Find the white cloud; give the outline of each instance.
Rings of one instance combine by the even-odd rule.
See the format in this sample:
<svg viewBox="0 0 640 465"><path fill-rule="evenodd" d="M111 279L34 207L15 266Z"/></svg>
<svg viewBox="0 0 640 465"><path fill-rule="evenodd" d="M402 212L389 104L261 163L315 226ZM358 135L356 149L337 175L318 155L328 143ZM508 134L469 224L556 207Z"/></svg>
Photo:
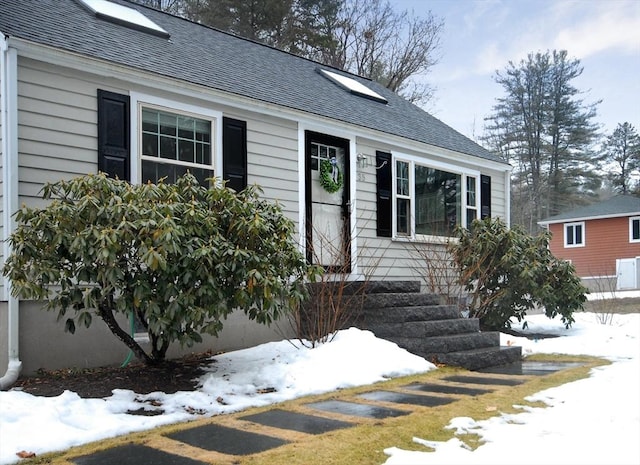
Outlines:
<svg viewBox="0 0 640 465"><path fill-rule="evenodd" d="M529 53L550 50L568 50L569 56L580 59L603 52L616 52L640 57L640 3L636 0L612 0L604 2L596 1L589 2L583 1L561 1L548 4L542 2L520 3L521 8L511 11L508 19L501 22L502 35L484 44L475 58L474 72L479 75L492 73L497 69L503 69L509 61L518 62L526 57ZM485 17L484 22L495 21L493 17Z"/></svg>
<svg viewBox="0 0 640 465"><path fill-rule="evenodd" d="M582 58L601 52L614 49L625 54L640 54L640 2L634 1L610 1L608 2L600 2L586 3L596 7L590 12L589 16L582 21L559 30L553 41L555 49L566 49L573 55Z"/></svg>

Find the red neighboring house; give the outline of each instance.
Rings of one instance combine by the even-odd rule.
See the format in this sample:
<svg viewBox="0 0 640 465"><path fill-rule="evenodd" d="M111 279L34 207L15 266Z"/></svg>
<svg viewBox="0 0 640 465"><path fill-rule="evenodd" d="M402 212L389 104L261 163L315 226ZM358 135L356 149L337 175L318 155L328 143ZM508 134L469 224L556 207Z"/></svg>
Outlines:
<svg viewBox="0 0 640 465"><path fill-rule="evenodd" d="M640 289L640 197L619 195L602 202L579 208L539 221L539 225L546 228L553 234L550 244L550 250L556 257L571 261L585 285L595 292L602 291Z"/></svg>

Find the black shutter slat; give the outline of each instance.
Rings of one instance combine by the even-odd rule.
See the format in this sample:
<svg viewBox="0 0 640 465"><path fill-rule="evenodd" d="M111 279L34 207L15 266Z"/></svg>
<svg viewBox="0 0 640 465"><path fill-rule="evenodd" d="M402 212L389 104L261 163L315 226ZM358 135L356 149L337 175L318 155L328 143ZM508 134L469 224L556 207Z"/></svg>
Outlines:
<svg viewBox="0 0 640 465"><path fill-rule="evenodd" d="M392 237L392 178L391 153L376 151L376 174L377 188L376 197L377 201L376 220L377 236L382 237Z"/></svg>
<svg viewBox="0 0 640 465"><path fill-rule="evenodd" d="M129 109L130 101L129 96L106 91L98 89L98 170L112 177L123 180L130 181L130 138Z"/></svg>
<svg viewBox="0 0 640 465"><path fill-rule="evenodd" d="M486 175L481 175L480 202L481 200L481 219L491 217L491 177Z"/></svg>
<svg viewBox="0 0 640 465"><path fill-rule="evenodd" d="M247 185L247 143L246 122L230 118L223 117L223 179L227 181L227 186L238 192L242 191Z"/></svg>

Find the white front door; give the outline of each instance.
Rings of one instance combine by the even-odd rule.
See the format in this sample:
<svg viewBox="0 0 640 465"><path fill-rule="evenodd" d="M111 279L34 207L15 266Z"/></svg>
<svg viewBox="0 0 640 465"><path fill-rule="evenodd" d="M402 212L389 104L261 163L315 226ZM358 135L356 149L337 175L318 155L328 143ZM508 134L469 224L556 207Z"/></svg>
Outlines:
<svg viewBox="0 0 640 465"><path fill-rule="evenodd" d="M351 253L350 249L349 200L349 141L323 134L307 131L305 135L306 141L306 214L307 258L310 263L321 265L330 272L350 273Z"/></svg>

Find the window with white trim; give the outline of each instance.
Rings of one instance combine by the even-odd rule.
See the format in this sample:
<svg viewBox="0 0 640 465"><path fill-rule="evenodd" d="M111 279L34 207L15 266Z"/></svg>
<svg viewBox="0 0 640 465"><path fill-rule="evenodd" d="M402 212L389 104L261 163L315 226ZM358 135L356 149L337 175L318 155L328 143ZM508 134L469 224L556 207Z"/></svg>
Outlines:
<svg viewBox="0 0 640 465"><path fill-rule="evenodd" d="M196 177L200 183L205 184L207 178L214 176L213 137L213 127L212 120L186 113L170 111L144 104L141 108L141 141L140 145L141 173L141 179L143 183L149 181L154 183L165 177L167 182L173 183L188 171Z"/></svg>
<svg viewBox="0 0 640 465"><path fill-rule="evenodd" d="M477 178L470 176L466 176L466 221L467 226L471 225L474 219L478 219L478 210L477 205L478 201L477 188Z"/></svg>
<svg viewBox="0 0 640 465"><path fill-rule="evenodd" d="M585 222L577 222L575 223L568 223L564 224L564 245L566 248L575 247L583 247L585 244Z"/></svg>
<svg viewBox="0 0 640 465"><path fill-rule="evenodd" d="M640 217L629 217L629 241L632 243L636 242L640 242Z"/></svg>
<svg viewBox="0 0 640 465"><path fill-rule="evenodd" d="M400 235L410 235L411 233L410 221L411 215L411 200L409 178L409 163L404 161L396 161L396 232Z"/></svg>
<svg viewBox="0 0 640 465"><path fill-rule="evenodd" d="M394 212L395 236L400 237L413 237L417 236L448 237L452 235L456 226L461 225L466 228L475 219L479 218L479 194L477 196L478 174L460 171L456 172L455 168L437 168L416 160L397 158L395 164L394 187L395 197Z"/></svg>

